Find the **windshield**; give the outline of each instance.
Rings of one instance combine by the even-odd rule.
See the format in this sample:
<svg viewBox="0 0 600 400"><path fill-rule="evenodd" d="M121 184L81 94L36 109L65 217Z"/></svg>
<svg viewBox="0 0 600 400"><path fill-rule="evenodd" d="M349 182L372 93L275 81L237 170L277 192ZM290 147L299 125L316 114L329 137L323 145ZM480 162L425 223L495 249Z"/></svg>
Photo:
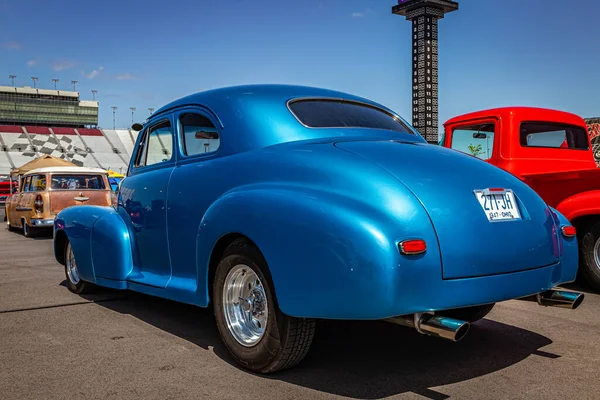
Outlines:
<svg viewBox="0 0 600 400"><path fill-rule="evenodd" d="M74 189L72 190L81 189L104 189L106 188L104 180L102 175L74 174L54 174L52 177L52 182L51 189L61 189L65 190Z"/></svg>
<svg viewBox="0 0 600 400"><path fill-rule="evenodd" d="M588 138L586 130L581 127L568 125L540 122L530 122L526 123L522 123L520 129L520 142L523 147L537 147L554 148L569 149L588 150Z"/></svg>
<svg viewBox="0 0 600 400"><path fill-rule="evenodd" d="M410 129L394 116L383 110L372 106L343 100L313 99L309 100L300 100L294 101L289 104L289 108L299 121L306 126L313 128L336 128L343 127L383 129L410 134L414 134Z"/></svg>

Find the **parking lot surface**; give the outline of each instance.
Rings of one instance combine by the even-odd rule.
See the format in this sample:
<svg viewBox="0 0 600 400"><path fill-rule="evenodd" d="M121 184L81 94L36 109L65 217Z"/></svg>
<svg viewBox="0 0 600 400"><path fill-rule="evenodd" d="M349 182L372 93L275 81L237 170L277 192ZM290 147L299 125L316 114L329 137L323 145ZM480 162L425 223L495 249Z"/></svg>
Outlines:
<svg viewBox="0 0 600 400"><path fill-rule="evenodd" d="M5 223L0 223L0 398L5 399L317 399L341 398L446 399L536 399L561 398L598 399L600 395L600 296L575 283L566 288L586 291L586 299L577 310L541 307L532 302L510 301L498 304L486 319L473 325L463 341L455 343L420 335L411 329L383 322L324 321L318 324L315 341L307 358L296 368L268 376L259 376L239 368L229 356L220 341L211 311L134 293L102 290L93 295L79 296L66 290L64 268L53 259L52 235L28 239L18 232L8 232Z"/></svg>

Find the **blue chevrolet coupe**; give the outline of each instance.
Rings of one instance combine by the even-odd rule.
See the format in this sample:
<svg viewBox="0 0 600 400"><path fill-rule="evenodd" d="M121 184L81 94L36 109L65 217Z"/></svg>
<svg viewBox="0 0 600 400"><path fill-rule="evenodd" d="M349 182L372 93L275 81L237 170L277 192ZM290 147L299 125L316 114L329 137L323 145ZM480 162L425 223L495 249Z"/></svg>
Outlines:
<svg viewBox="0 0 600 400"><path fill-rule="evenodd" d="M146 122L133 126L140 132L126 173L112 207L80 206L63 209L56 218L54 228L54 255L64 265L68 289L79 294L100 287L135 291L213 309L219 332L226 347L241 365L264 374L294 366L305 357L313 339L316 319L384 320L410 327L420 333L458 341L466 334L470 324L484 317L497 302L513 299L533 300L541 305L577 308L584 295L555 289L557 285L576 280L578 254L574 228L521 180L475 157L427 143L410 125L390 109L367 99L331 90L287 85L249 85L206 91L178 99L155 112Z"/></svg>

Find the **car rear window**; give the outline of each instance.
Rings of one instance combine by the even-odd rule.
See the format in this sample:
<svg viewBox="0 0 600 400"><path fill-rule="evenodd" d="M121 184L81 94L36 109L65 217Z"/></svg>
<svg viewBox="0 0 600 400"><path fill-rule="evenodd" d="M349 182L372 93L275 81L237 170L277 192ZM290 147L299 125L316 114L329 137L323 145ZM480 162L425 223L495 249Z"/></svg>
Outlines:
<svg viewBox="0 0 600 400"><path fill-rule="evenodd" d="M412 134L411 130L398 119L394 116L383 110L369 105L341 100L313 99L307 100L297 100L290 103L289 108L299 121L306 126L313 128L333 128L342 127L383 129Z"/></svg>
<svg viewBox="0 0 600 400"><path fill-rule="evenodd" d="M83 189L104 189L106 188L104 180L102 175L76 174L54 174L52 177L52 183L51 188L54 189L72 190Z"/></svg>
<svg viewBox="0 0 600 400"><path fill-rule="evenodd" d="M527 122L520 125L520 142L523 147L533 147L556 148L586 150L588 149L588 138L587 131L581 127L562 124L539 122Z"/></svg>

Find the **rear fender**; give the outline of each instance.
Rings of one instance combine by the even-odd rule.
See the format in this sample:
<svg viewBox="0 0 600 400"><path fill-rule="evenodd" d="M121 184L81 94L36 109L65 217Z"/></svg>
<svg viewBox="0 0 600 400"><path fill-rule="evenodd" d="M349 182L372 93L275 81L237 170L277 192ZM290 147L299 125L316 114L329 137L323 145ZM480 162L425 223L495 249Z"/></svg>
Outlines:
<svg viewBox="0 0 600 400"><path fill-rule="evenodd" d="M370 204L329 192L289 187L266 187L262 186L229 193L213 204L202 220L197 239L199 274L198 278L200 303L208 305L208 270L210 254L216 241L225 234L236 232L246 236L256 244L268 263L279 306L284 313L298 317L336 317L369 316L376 312L384 314L395 306L398 280L405 274L428 274L441 275L439 247L431 222L420 204L404 192L395 193L398 207L388 214ZM428 249L426 253L408 260L398 252L398 241L415 235L427 241Z"/></svg>
<svg viewBox="0 0 600 400"><path fill-rule="evenodd" d="M593 190L576 194L564 200L556 206L557 210L566 217L567 220L571 221L579 217L591 215L600 215L600 190Z"/></svg>
<svg viewBox="0 0 600 400"><path fill-rule="evenodd" d="M569 219L559 211L551 207L549 207L554 213L556 215L559 228L557 234L561 241L562 247L561 258L562 264L560 282L565 283L571 282L575 280L577 275L579 256L577 237L565 237L560 232L560 226L567 225L571 225Z"/></svg>

